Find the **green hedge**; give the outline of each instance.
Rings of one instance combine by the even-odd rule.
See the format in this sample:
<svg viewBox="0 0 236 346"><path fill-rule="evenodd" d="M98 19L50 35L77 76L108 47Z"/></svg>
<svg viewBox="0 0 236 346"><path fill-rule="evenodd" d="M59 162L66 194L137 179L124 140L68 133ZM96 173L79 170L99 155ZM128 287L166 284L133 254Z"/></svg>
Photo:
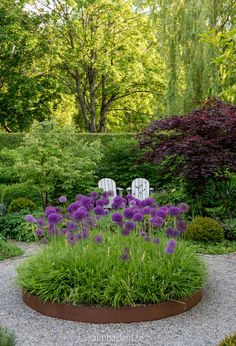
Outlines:
<svg viewBox="0 0 236 346"><path fill-rule="evenodd" d="M116 138L133 138L135 135L135 133L78 133L78 140L92 141L95 140L100 139L103 145L105 145L111 141L111 139ZM0 149L4 148L13 149L17 148L22 142L24 138L25 134L23 133L0 133Z"/></svg>

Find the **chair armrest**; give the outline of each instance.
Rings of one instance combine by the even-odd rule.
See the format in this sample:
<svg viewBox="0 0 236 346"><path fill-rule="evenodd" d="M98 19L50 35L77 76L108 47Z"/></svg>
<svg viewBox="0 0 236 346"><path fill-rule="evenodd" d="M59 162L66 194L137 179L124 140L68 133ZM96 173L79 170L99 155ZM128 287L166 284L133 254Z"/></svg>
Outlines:
<svg viewBox="0 0 236 346"><path fill-rule="evenodd" d="M118 192L119 196L120 194L121 196L124 189L119 187L117 187Z"/></svg>
<svg viewBox="0 0 236 346"><path fill-rule="evenodd" d="M150 188L150 192L154 192L154 188Z"/></svg>
<svg viewBox="0 0 236 346"><path fill-rule="evenodd" d="M131 187L130 187L125 190L129 193L130 193L131 189Z"/></svg>

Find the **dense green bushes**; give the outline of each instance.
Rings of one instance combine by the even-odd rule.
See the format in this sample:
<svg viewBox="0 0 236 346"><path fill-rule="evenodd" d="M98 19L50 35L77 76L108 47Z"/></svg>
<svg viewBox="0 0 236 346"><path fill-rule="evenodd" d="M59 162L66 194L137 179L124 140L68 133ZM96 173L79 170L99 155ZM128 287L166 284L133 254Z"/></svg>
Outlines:
<svg viewBox="0 0 236 346"><path fill-rule="evenodd" d="M23 209L31 211L31 212L36 209L36 206L34 202L27 198L20 197L12 201L9 206L7 210L10 214L11 213L17 212Z"/></svg>
<svg viewBox="0 0 236 346"><path fill-rule="evenodd" d="M189 240L207 242L219 242L223 241L224 237L224 231L222 226L216 221L210 218L206 217L195 217L188 226L186 231L184 235L185 239Z"/></svg>
<svg viewBox="0 0 236 346"><path fill-rule="evenodd" d="M26 183L20 183L14 184L7 186L3 189L2 196L2 202L8 207L9 205L12 201L21 197L30 199L31 200L37 205L42 205L42 200L39 187L29 182L24 182Z"/></svg>

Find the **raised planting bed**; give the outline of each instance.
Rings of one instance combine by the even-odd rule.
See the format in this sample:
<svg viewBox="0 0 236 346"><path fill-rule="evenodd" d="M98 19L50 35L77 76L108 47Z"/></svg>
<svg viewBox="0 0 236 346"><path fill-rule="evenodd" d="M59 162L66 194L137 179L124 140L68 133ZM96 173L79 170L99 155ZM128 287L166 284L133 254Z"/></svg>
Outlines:
<svg viewBox="0 0 236 346"><path fill-rule="evenodd" d="M133 307L109 308L111 307L81 306L44 302L37 297L27 293L23 293L23 299L26 304L33 309L42 314L61 319L80 322L95 323L127 323L157 320L169 317L186 312L199 303L202 298L202 291L200 291L186 299L182 299L179 301L169 301L156 304L152 304Z"/></svg>
<svg viewBox="0 0 236 346"><path fill-rule="evenodd" d="M151 198L141 202L136 199L127 200L119 197L114 198L113 205L114 210L109 213L102 206L103 199L98 203L96 192L93 198L79 196L77 201L65 207L58 208L48 207L45 212L46 217L36 220L30 214L26 217L35 227L36 236L49 244L22 263L18 269L18 282L24 293L23 298L26 304L42 314L63 319L83 322L104 323L137 322L160 319L181 313L190 309L200 301L206 276L206 269L202 260L181 238L186 226L183 213L187 210L186 204L179 207L157 207L155 201ZM103 197L105 205L108 198ZM61 201L66 201L65 196Z"/></svg>

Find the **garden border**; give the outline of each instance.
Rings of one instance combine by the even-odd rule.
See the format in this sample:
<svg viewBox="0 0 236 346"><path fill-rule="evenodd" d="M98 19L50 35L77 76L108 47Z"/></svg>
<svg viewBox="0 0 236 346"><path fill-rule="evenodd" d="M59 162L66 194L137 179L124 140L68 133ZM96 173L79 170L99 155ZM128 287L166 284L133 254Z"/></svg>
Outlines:
<svg viewBox="0 0 236 346"><path fill-rule="evenodd" d="M202 291L200 290L188 298L182 299L178 301L174 300L158 303L160 304L151 304L132 307L123 307L119 308L73 305L56 303L44 302L37 297L26 292L23 292L23 300L27 306L40 313L48 316L66 320L90 323L127 323L157 320L173 316L188 311L200 302L202 298Z"/></svg>

